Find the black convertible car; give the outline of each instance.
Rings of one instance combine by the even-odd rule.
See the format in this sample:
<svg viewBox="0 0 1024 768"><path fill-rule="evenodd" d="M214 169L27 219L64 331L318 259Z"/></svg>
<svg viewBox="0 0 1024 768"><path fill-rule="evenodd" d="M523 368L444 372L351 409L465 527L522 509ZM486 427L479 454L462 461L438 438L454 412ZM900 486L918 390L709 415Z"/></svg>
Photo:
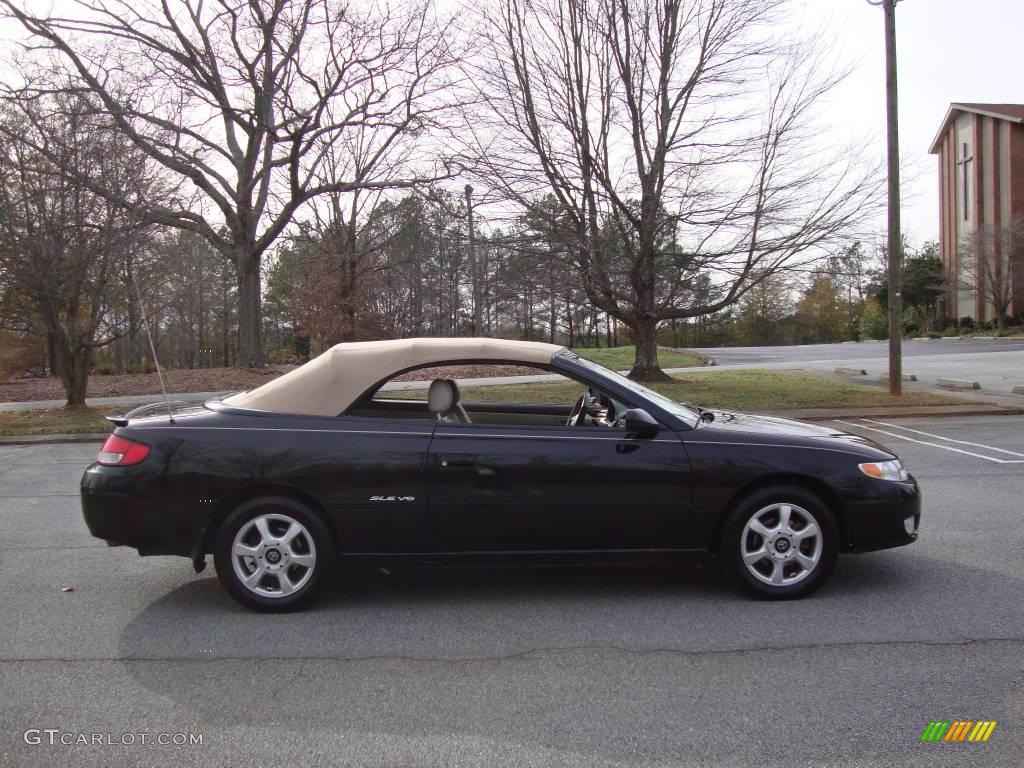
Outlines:
<svg viewBox="0 0 1024 768"><path fill-rule="evenodd" d="M655 558L679 560L716 554L733 578L757 595L779 599L806 595L826 581L840 552L861 552L908 544L917 538L920 509L919 487L894 454L867 440L831 429L782 419L707 410L674 401L556 345L486 339L417 339L340 344L305 365L259 388L193 407L112 419L117 425L82 478L81 497L86 523L94 536L148 555L186 555L200 571L211 552L223 586L242 604L258 610L290 610L310 602L339 559L385 562L495 561L500 558ZM570 392L576 403L464 402L442 365L528 367L539 375L531 391Z"/></svg>

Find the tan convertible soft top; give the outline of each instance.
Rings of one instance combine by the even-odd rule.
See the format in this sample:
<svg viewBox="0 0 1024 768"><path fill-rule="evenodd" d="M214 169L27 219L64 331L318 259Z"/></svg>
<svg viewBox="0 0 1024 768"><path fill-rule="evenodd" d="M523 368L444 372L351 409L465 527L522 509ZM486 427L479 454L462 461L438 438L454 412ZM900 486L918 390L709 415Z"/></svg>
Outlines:
<svg viewBox="0 0 1024 768"><path fill-rule="evenodd" d="M547 365L564 347L552 344L484 338L416 338L338 344L304 365L255 389L228 397L223 403L238 407L277 412L327 416L339 415L375 383L409 367L458 361L507 361Z"/></svg>

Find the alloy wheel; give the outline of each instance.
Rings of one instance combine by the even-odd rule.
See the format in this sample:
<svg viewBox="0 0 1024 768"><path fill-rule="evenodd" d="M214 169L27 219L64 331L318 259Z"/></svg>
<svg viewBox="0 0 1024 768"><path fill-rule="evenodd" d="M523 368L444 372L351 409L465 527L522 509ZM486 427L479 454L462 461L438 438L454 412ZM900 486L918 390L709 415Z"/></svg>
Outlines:
<svg viewBox="0 0 1024 768"><path fill-rule="evenodd" d="M316 549L313 537L304 525L288 515L276 513L258 515L243 525L234 537L231 550L232 566L240 584L253 593L268 598L281 598L292 594L303 588L312 577L316 564Z"/></svg>
<svg viewBox="0 0 1024 768"><path fill-rule="evenodd" d="M811 512L797 504L778 502L765 507L752 514L744 527L740 541L741 558L749 573L760 582L775 587L789 586L802 582L814 572L822 558L823 546L821 527Z"/></svg>

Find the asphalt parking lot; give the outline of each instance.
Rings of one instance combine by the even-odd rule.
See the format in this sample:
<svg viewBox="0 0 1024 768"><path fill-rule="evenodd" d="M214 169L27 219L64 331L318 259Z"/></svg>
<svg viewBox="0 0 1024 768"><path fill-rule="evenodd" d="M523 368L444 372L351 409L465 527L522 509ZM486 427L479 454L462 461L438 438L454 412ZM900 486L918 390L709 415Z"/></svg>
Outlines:
<svg viewBox="0 0 1024 768"><path fill-rule="evenodd" d="M908 548L842 558L830 584L808 600L780 603L757 602L735 592L712 569L632 567L344 571L326 600L304 614L268 617L247 612L222 593L211 570L196 576L185 559L141 557L90 538L80 517L76 484L96 445L0 447L0 766L223 765L481 766L768 765L805 766L1024 766L1024 417L889 420L849 419L843 426L896 448L922 483L926 500L920 541ZM998 720L988 743L920 743L930 720ZM125 734L201 734L202 745L59 744L60 735L85 733L123 741ZM58 744L26 744L28 730L58 730Z"/></svg>

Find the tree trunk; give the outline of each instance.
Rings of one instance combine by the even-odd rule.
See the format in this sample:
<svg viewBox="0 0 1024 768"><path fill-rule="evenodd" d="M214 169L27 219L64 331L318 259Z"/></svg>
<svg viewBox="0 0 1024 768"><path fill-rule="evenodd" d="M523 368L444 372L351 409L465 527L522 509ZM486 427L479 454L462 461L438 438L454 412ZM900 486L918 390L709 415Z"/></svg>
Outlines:
<svg viewBox="0 0 1024 768"><path fill-rule="evenodd" d="M468 183L464 188L467 211L468 251L472 280L473 312L473 336L480 336L483 323L482 307L483 303L483 279L475 243L475 230L472 197L473 188Z"/></svg>
<svg viewBox="0 0 1024 768"><path fill-rule="evenodd" d="M261 367L265 364L262 336L260 280L259 260L251 257L246 247L242 246L236 252L235 263L237 268L239 289L238 304L239 347L237 361L237 367Z"/></svg>
<svg viewBox="0 0 1024 768"><path fill-rule="evenodd" d="M574 346L574 335L573 312L571 298L571 294L567 292L566 299L566 309L567 331L567 346L571 348Z"/></svg>
<svg viewBox="0 0 1024 768"><path fill-rule="evenodd" d="M549 299L550 305L549 309L550 317L550 343L554 344L556 340L557 310L557 305L553 264L553 260L549 258L548 276L549 290Z"/></svg>
<svg viewBox="0 0 1024 768"><path fill-rule="evenodd" d="M141 370L141 349L138 336L139 330L139 319L140 309L136 295L136 290L133 259L129 256L126 260L126 282L128 332L126 352L126 370L133 373Z"/></svg>
<svg viewBox="0 0 1024 768"><path fill-rule="evenodd" d="M221 297L222 319L222 326L221 330L223 353L222 363L224 367L230 367L230 359L229 355L230 347L229 320L228 293L228 283L227 270L222 268L221 275Z"/></svg>
<svg viewBox="0 0 1024 768"><path fill-rule="evenodd" d="M66 407L80 407L85 405L88 377L88 372L91 361L91 354L89 348L72 350L70 341L64 333L57 330L49 332L47 337L52 337L55 342L56 365L66 396Z"/></svg>
<svg viewBox="0 0 1024 768"><path fill-rule="evenodd" d="M633 334L636 352L634 365L629 374L630 379L644 381L662 381L670 379L660 368L658 361L657 351L656 321L654 317L649 315L642 315L630 326Z"/></svg>
<svg viewBox="0 0 1024 768"><path fill-rule="evenodd" d="M1010 292L1008 289L1003 291L1003 295L999 296L997 301L993 301L995 318L994 317L996 328L1000 331L1004 331L1006 327L1005 317L1009 314L1010 300Z"/></svg>
<svg viewBox="0 0 1024 768"><path fill-rule="evenodd" d="M67 398L66 407L84 407L87 391L88 375L92 357L90 352L87 348L71 355L71 366L70 375L65 381L65 387Z"/></svg>
<svg viewBox="0 0 1024 768"><path fill-rule="evenodd" d="M206 368L206 363L209 358L207 351L207 343L205 322L206 318L205 309L203 300L205 287L200 279L197 283L199 312L198 310L198 341L201 352L199 358L199 367Z"/></svg>
<svg viewBox="0 0 1024 768"><path fill-rule="evenodd" d="M641 231L638 260L633 272L632 279L636 294L636 311L634 317L633 333L636 353L634 365L629 375L635 380L652 381L664 380L668 378L661 370L658 362L656 325L658 318L655 307L655 248L653 242ZM654 231L651 203L645 199L641 206L643 219L652 219L652 225L646 229L648 233Z"/></svg>
<svg viewBox="0 0 1024 768"><path fill-rule="evenodd" d="M47 354L48 374L51 378L59 375L59 367L57 351L58 346L58 342L56 338L51 332L46 333L46 346Z"/></svg>

